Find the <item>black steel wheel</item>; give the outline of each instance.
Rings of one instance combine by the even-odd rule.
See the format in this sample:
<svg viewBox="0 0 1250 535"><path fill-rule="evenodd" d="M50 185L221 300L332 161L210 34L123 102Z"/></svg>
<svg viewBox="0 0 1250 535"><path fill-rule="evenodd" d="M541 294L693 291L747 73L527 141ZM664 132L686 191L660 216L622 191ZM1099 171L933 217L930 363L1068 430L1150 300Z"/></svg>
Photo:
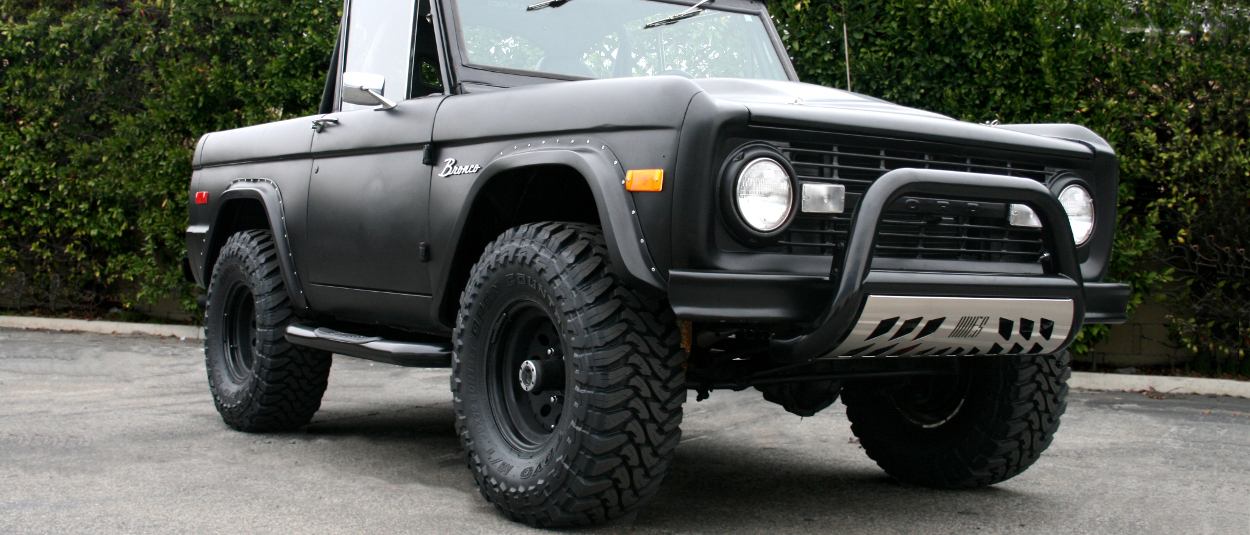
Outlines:
<svg viewBox="0 0 1250 535"><path fill-rule="evenodd" d="M914 377L903 380L848 382L841 393L853 431L868 455L891 476L906 483L941 489L975 488L1000 483L1027 470L1051 443L1066 407L1067 380L1070 375L1067 352L1056 355L1038 356L969 357L961 359L957 376Z"/></svg>
<svg viewBox="0 0 1250 535"><path fill-rule="evenodd" d="M227 424L238 430L252 432L289 431L307 424L318 409L326 386L332 357L328 352L292 345L285 338L285 330L294 316L283 281L271 232L261 230L235 233L221 249L210 282L205 323L206 332L205 355L209 383L217 410Z"/></svg>
<svg viewBox="0 0 1250 535"><path fill-rule="evenodd" d="M967 401L971 377L969 373L963 373L953 376L920 376L901 381L882 390L900 416L913 425L925 429L935 429L953 420L959 415Z"/></svg>
<svg viewBox="0 0 1250 535"><path fill-rule="evenodd" d="M220 350L224 353L226 367L231 379L237 383L242 383L254 375L254 366L256 362L256 351L258 343L257 326L255 315L255 299L245 281L236 279L227 291L225 304L221 312L223 316L222 326L224 331L220 341L222 346Z"/></svg>
<svg viewBox="0 0 1250 535"><path fill-rule="evenodd" d="M492 338L496 340L488 367L492 372L490 388L492 414L508 442L518 450L535 451L551 438L563 415L565 394L567 387L564 373L559 373L559 381L552 372L544 374L539 370L563 371L566 365L563 356L565 352L553 321L541 304L529 299L522 298L511 304L502 317ZM524 366L527 361L541 364ZM528 375L522 372L531 370Z"/></svg>
<svg viewBox="0 0 1250 535"><path fill-rule="evenodd" d="M610 271L606 246L598 227L564 223L540 223L510 229L489 246L473 270L463 294L454 337L455 349L451 381L457 432L482 495L509 518L535 526L551 527L590 524L618 517L636 509L657 490L680 438L681 407L685 398L684 353L676 320L666 304L648 299L620 283Z"/></svg>

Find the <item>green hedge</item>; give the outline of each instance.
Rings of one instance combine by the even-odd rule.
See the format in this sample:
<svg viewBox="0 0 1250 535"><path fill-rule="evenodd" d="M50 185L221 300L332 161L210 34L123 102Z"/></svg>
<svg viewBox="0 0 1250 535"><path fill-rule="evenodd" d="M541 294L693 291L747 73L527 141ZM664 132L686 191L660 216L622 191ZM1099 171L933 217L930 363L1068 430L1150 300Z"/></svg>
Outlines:
<svg viewBox="0 0 1250 535"><path fill-rule="evenodd" d="M1249 343L1246 216L1249 199L1250 15L1244 6L1188 0L794 0L769 4L802 79L845 89L849 54L852 90L975 122L1072 122L1086 125L1108 139L1121 155L1121 210L1111 277L1134 285L1134 304L1153 296L1167 299L1176 319L1175 340L1205 354L1242 358ZM146 301L173 294L188 300L192 291L178 274L192 144L204 132L311 113L316 106L340 8L338 1L292 0L187 0L176 3L0 1L0 162L0 277L5 291L46 308L55 300L79 306ZM1088 328L1076 349L1083 350L1106 333L1105 327Z"/></svg>
<svg viewBox="0 0 1250 535"><path fill-rule="evenodd" d="M0 0L0 115L0 298L42 308L124 306L173 295L190 308L192 287L183 281L178 263L183 255L191 153L199 136L206 132L313 113L318 103L340 13L340 3L312 0L252 1L179 0L178 4L125 2L55 2Z"/></svg>

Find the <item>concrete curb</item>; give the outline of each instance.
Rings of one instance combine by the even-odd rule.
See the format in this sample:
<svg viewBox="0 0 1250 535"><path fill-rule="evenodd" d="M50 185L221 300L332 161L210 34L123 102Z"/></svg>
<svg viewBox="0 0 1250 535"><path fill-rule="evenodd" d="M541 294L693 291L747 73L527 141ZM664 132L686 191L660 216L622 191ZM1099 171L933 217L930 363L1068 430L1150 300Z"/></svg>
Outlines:
<svg viewBox="0 0 1250 535"><path fill-rule="evenodd" d="M1068 385L1072 388L1092 390L1133 391L1153 390L1162 393L1172 393L1217 395L1250 398L1250 381L1239 381L1219 379L1141 375L1130 375L1084 372L1073 372ZM183 339L200 340L204 339L203 327L49 318L0 315L0 327L12 328L86 332L108 334L137 334L178 337Z"/></svg>
<svg viewBox="0 0 1250 535"><path fill-rule="evenodd" d="M1166 394L1194 394L1217 395L1250 398L1250 381L1241 381L1222 379L1122 374L1114 374L1087 372L1074 372L1068 383L1070 387L1091 390L1134 391L1153 390Z"/></svg>
<svg viewBox="0 0 1250 535"><path fill-rule="evenodd" d="M200 327L180 325L170 325L101 321L0 315L0 327L84 332L108 334L138 334L176 337L184 339L200 340L204 339L204 329Z"/></svg>

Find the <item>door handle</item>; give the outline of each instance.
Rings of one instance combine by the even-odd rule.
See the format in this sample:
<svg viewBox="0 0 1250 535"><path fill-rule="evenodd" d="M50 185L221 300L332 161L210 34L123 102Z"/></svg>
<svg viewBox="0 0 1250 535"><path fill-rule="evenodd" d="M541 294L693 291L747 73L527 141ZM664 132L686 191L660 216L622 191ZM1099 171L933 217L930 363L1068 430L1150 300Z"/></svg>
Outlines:
<svg viewBox="0 0 1250 535"><path fill-rule="evenodd" d="M337 118L329 117L324 117L312 120L312 124L311 129L317 133L321 133L326 125L331 125L338 124L339 120Z"/></svg>

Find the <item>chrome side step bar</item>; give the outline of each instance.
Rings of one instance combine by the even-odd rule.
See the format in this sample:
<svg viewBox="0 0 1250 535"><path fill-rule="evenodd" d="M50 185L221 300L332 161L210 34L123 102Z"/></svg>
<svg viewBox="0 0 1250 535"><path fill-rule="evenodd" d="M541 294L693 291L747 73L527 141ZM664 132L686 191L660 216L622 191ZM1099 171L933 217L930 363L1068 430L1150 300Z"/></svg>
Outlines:
<svg viewBox="0 0 1250 535"><path fill-rule="evenodd" d="M285 338L293 344L319 349L354 357L408 367L450 368L453 348L451 343L397 341L375 336L368 336L343 332L328 328L301 324L291 324L286 328Z"/></svg>

